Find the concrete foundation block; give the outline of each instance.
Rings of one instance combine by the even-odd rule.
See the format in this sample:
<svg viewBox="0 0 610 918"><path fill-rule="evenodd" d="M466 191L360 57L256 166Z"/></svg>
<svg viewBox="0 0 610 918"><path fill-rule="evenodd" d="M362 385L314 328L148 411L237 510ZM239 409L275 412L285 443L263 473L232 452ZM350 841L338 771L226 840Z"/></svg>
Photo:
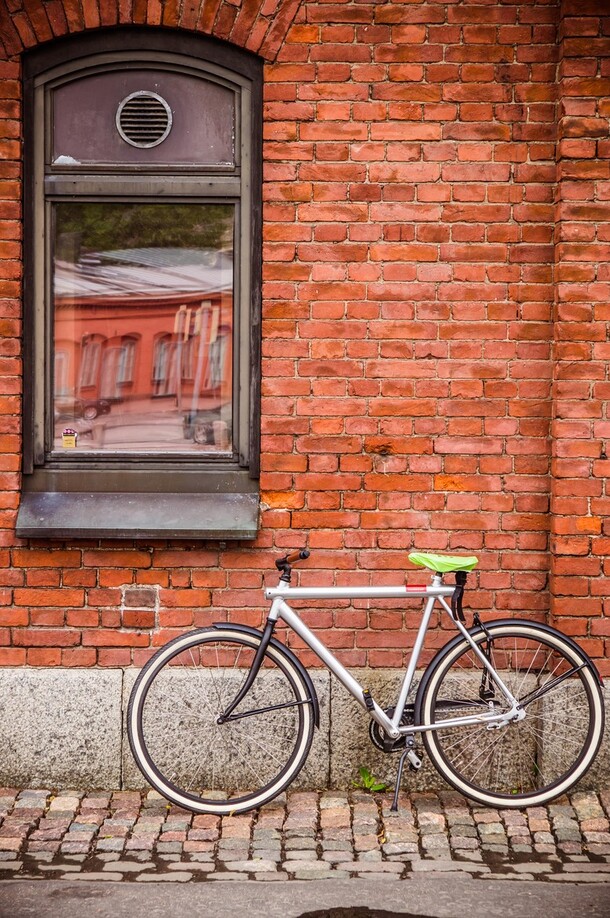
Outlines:
<svg viewBox="0 0 610 918"><path fill-rule="evenodd" d="M0 668L0 721L2 728L0 747L0 785L60 788L142 788L147 785L132 757L125 728L125 717L130 693L137 676L137 670L32 669ZM311 674L320 704L320 729L315 731L310 756L294 787L305 789L349 789L359 778L359 767L364 766L377 778L393 786L400 755L380 752L369 740L369 716L337 680L325 670L312 670ZM396 701L403 675L402 671L386 669L354 670L354 675L383 708ZM580 783L579 788L595 790L606 786L610 765L610 715L607 722L601 749L593 767ZM437 790L448 788L424 755L422 769L416 773L406 770L402 787L409 790ZM548 740L542 744L542 755L560 755L557 743ZM610 689L604 688L606 711L610 711ZM167 743L171 754L171 737L166 737Z"/></svg>
<svg viewBox="0 0 610 918"><path fill-rule="evenodd" d="M0 721L2 732L0 747L0 784L19 786L59 788L66 787L84 788L119 787L121 779L121 691L123 676L122 670L49 669L26 669L9 668L0 670Z"/></svg>
<svg viewBox="0 0 610 918"><path fill-rule="evenodd" d="M593 765L590 770L584 777L579 784L578 789L587 790L596 790L608 786L608 777L610 774L610 685L606 683L603 689L606 717L604 735L600 749Z"/></svg>

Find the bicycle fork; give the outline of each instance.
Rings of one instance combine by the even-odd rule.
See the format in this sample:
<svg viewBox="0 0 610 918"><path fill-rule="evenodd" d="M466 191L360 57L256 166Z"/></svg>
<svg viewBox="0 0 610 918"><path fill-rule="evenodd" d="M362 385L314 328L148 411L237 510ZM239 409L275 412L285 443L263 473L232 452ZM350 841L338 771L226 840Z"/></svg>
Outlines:
<svg viewBox="0 0 610 918"><path fill-rule="evenodd" d="M250 690L260 670L266 652L271 640L275 626L279 616L279 603L274 602L271 609L264 628L260 643L257 649L246 680L235 698L217 718L217 723L220 724L252 714L270 710L276 710L288 706L283 704L270 706L260 710L249 712L231 717L232 713L238 706ZM281 573L280 584L289 585L291 581L292 564L299 560L305 560L309 555L309 551L301 550L290 554L276 561L276 567Z"/></svg>
<svg viewBox="0 0 610 918"><path fill-rule="evenodd" d="M222 724L231 719L231 715L247 694L255 680L259 672L267 649L274 631L275 621L268 619L245 682L235 698L228 706L223 713L218 716L217 723Z"/></svg>

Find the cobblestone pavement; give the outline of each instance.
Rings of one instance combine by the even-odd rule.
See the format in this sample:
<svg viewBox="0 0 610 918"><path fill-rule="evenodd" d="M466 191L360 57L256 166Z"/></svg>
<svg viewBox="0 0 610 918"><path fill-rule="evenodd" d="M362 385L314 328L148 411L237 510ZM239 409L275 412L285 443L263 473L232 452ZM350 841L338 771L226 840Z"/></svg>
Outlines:
<svg viewBox="0 0 610 918"><path fill-rule="evenodd" d="M402 795L399 815L390 814L390 795L295 792L282 797L253 814L223 818L195 815L170 805L155 792L87 792L0 788L0 879L41 878L147 882L156 881L183 882L254 879L258 881L277 881L382 876L399 880L411 874L457 872L474 877L553 882L610 883L610 789L599 792L577 792L548 806L517 811L477 807L454 792Z"/></svg>

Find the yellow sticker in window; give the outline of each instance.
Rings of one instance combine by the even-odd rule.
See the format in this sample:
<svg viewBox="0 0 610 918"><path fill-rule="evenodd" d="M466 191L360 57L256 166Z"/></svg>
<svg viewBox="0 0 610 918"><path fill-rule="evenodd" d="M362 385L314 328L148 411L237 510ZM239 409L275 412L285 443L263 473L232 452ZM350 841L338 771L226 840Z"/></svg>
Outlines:
<svg viewBox="0 0 610 918"><path fill-rule="evenodd" d="M64 449L69 449L76 448L77 444L78 434L76 430L69 428L65 428L62 433L62 445Z"/></svg>

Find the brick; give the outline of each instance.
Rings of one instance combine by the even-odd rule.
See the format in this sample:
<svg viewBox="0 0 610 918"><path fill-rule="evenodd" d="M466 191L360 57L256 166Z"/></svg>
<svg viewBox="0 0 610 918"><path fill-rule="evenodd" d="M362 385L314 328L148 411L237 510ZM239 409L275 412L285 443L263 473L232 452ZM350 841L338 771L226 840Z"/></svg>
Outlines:
<svg viewBox="0 0 610 918"><path fill-rule="evenodd" d="M148 635L109 630L106 632L102 631L96 632L84 632L82 636L82 643L84 647L147 647L149 644L150 639Z"/></svg>
<svg viewBox="0 0 610 918"><path fill-rule="evenodd" d="M52 629L17 629L13 631L13 642L14 646L35 647L66 647L73 646L80 643L81 636L79 631L62 628Z"/></svg>
<svg viewBox="0 0 610 918"><path fill-rule="evenodd" d="M14 592L14 601L17 606L57 606L64 607L68 606L77 607L82 605L84 600L84 591L79 589L16 589Z"/></svg>
<svg viewBox="0 0 610 918"><path fill-rule="evenodd" d="M154 611L144 610L135 610L125 609L122 613L122 623L124 628L140 628L149 629L155 627L155 615Z"/></svg>

